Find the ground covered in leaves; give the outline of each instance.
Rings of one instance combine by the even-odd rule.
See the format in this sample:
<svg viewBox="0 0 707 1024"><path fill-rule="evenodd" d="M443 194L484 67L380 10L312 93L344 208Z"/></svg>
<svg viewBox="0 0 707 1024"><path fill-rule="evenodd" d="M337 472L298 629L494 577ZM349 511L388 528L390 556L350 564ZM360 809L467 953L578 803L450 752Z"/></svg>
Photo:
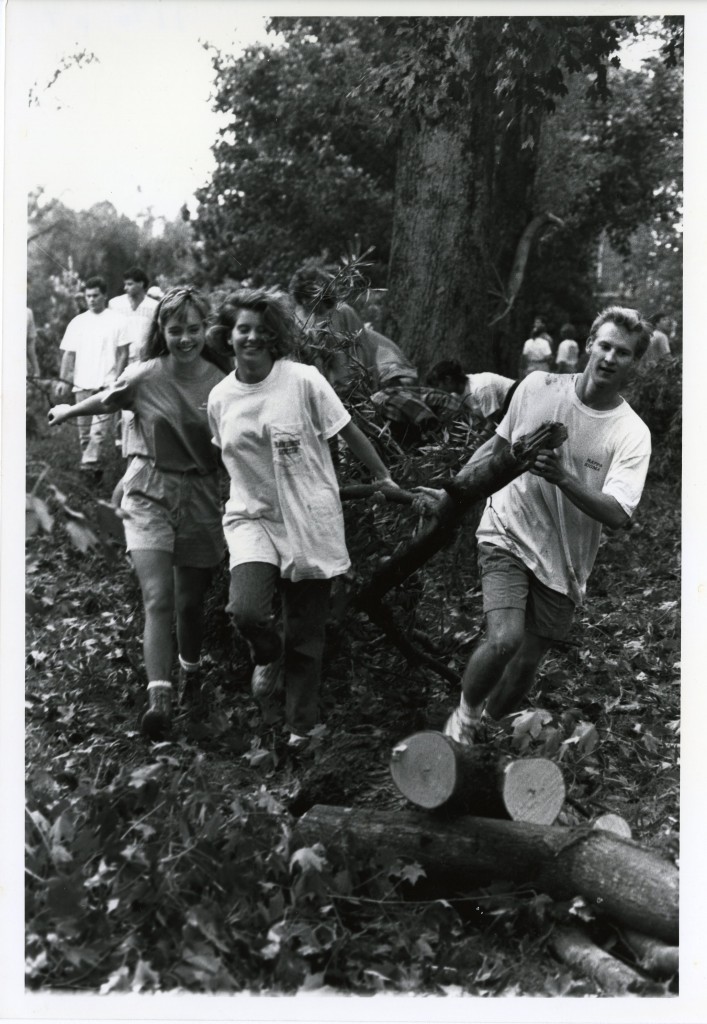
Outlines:
<svg viewBox="0 0 707 1024"><path fill-rule="evenodd" d="M249 694L249 658L225 617L226 569L215 582L209 601L206 670L213 689L211 712L200 720L178 717L171 742L149 745L138 731L146 684L141 662L142 617L138 586L103 505L120 470L119 459L96 494L83 489L76 468L76 441L70 425L48 437L41 429L29 444L28 482L26 751L27 761L27 984L30 989L89 991L291 992L315 989L340 993L406 992L484 995L581 995L599 993L597 985L555 961L547 945L554 922L592 918L580 900L562 904L501 879L473 879L465 892L431 893L418 864L401 862L381 847L363 859L296 843L297 818L317 803L393 809L404 806L388 771L391 747L412 731L439 727L458 698L458 687L430 669L409 664L366 618L346 609L347 592L416 527L414 515L363 503L346 509L355 574L337 593L328 642L321 725L306 755L288 754L279 708L261 709ZM492 739L502 751L550 756L563 770L569 795L560 821L573 825L612 811L626 818L635 839L669 857L677 857L679 798L679 489L674 450L657 458L633 528L604 538L584 609L566 643L550 652L531 704ZM480 592L468 529L391 600L397 621L439 662L459 673L482 627ZM421 456L403 458L399 470L411 483L429 481L450 450L449 438L425 443ZM603 925L602 942L621 956L620 939Z"/></svg>

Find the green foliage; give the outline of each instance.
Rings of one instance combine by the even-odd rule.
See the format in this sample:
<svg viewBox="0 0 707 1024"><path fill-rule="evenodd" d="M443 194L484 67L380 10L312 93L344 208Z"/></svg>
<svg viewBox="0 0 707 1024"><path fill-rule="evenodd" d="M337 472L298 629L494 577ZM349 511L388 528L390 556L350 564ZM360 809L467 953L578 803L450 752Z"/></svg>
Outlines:
<svg viewBox="0 0 707 1024"><path fill-rule="evenodd" d="M664 357L654 365L639 372L626 393L626 397L630 405L646 423L651 431L653 450L650 472L676 482L680 481L682 460L682 359L678 357Z"/></svg>
<svg viewBox="0 0 707 1024"><path fill-rule="evenodd" d="M365 19L317 19L319 36L316 40L297 19L275 19L277 30L286 32L287 42L251 48L236 59L214 50L213 57L217 89L215 108L231 116L213 150L218 164L211 181L200 193L195 230L200 243L199 261L211 284L227 276L252 279L253 283L286 285L295 268L310 256L338 257L355 232L366 246L376 246L376 260L386 262L391 228L394 155L386 141L384 128L373 123L368 102L352 93L370 61L377 31Z"/></svg>

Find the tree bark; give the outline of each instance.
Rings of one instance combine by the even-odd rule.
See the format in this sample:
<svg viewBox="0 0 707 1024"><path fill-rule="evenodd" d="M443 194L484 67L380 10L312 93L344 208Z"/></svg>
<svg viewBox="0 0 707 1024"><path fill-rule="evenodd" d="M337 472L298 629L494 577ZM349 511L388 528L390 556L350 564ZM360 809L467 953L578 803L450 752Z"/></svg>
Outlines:
<svg viewBox="0 0 707 1024"><path fill-rule="evenodd" d="M385 847L396 856L420 864L440 888L441 894L472 885L475 875L491 873L497 878L533 884L538 890L561 899L583 896L590 909L641 933L676 945L678 938L678 872L674 864L635 843L589 827L566 828L466 816L443 821L420 811L386 811L316 805L298 821L295 837L306 846L318 842L364 854Z"/></svg>
<svg viewBox="0 0 707 1024"><path fill-rule="evenodd" d="M393 780L400 792L415 805L424 809L467 813L550 825L556 820L565 799L565 787L561 772L553 762L543 758L514 759L498 755L497 751L483 746L465 747L439 732L427 731L413 734L397 744L392 753L390 767Z"/></svg>
<svg viewBox="0 0 707 1024"><path fill-rule="evenodd" d="M639 968L658 978L671 978L679 973L679 950L677 946L668 945L658 940L639 933L630 929L625 929L620 933L624 942L636 958Z"/></svg>
<svg viewBox="0 0 707 1024"><path fill-rule="evenodd" d="M606 995L624 995L628 993L649 993L656 990L655 984L592 942L582 930L576 927L564 927L556 926L550 937L550 945L558 957L565 963L579 970L585 975L596 981Z"/></svg>
<svg viewBox="0 0 707 1024"><path fill-rule="evenodd" d="M451 117L445 126L409 123L403 131L397 161L393 231L388 284L388 305L385 328L424 374L434 362L443 358L457 358L464 366L494 369L494 354L484 328L490 301L486 281L488 270L475 237L479 217L478 146L472 141L470 119L463 116Z"/></svg>

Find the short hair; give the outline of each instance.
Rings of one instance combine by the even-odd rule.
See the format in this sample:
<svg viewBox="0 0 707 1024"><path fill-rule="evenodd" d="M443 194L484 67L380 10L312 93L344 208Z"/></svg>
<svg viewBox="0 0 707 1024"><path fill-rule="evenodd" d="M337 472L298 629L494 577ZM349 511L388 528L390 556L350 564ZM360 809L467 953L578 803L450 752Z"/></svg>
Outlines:
<svg viewBox="0 0 707 1024"><path fill-rule="evenodd" d="M207 298L190 285L179 285L168 290L158 304L155 310L147 339L143 347L141 359L145 361L170 354L164 333L164 327L168 319L177 316L185 319L190 309L195 311L206 327L210 313L210 306ZM206 331L206 343L202 352L202 357L217 366L225 372L229 372L231 367L223 355L213 350L208 343L208 331Z"/></svg>
<svg viewBox="0 0 707 1024"><path fill-rule="evenodd" d="M634 351L634 359L638 360L644 355L648 347L652 331L651 325L641 314L638 310L631 308L614 305L606 308L600 312L591 325L587 342L593 341L601 327L606 323L612 323L637 339Z"/></svg>
<svg viewBox="0 0 707 1024"><path fill-rule="evenodd" d="M310 308L316 305L324 310L328 310L336 305L337 297L334 277L319 267L309 264L305 264L296 271L289 282L288 290L296 303Z"/></svg>
<svg viewBox="0 0 707 1024"><path fill-rule="evenodd" d="M564 323L560 329L560 340L574 340L577 333L575 326L570 323Z"/></svg>
<svg viewBox="0 0 707 1024"><path fill-rule="evenodd" d="M105 295L107 292L107 285L105 280L99 276L91 276L86 281L84 287L84 291L97 288Z"/></svg>
<svg viewBox="0 0 707 1024"><path fill-rule="evenodd" d="M427 382L430 387L438 387L445 378L450 378L455 386L463 388L466 384L466 376L460 363L456 360L441 360L433 365L427 376Z"/></svg>
<svg viewBox="0 0 707 1024"><path fill-rule="evenodd" d="M149 283L149 279L145 271L138 267L132 267L123 272L123 279L124 281L129 279L143 284L146 289Z"/></svg>
<svg viewBox="0 0 707 1024"><path fill-rule="evenodd" d="M655 312L647 318L650 324L655 327L663 317L668 316L663 310L658 310L660 311Z"/></svg>
<svg viewBox="0 0 707 1024"><path fill-rule="evenodd" d="M249 310L261 314L263 325L268 335L267 349L275 361L291 353L294 347L294 322L291 314L282 301L275 294L263 290L241 289L228 296L216 313L215 321L208 331L208 339L217 346L230 347L231 335L241 310Z"/></svg>

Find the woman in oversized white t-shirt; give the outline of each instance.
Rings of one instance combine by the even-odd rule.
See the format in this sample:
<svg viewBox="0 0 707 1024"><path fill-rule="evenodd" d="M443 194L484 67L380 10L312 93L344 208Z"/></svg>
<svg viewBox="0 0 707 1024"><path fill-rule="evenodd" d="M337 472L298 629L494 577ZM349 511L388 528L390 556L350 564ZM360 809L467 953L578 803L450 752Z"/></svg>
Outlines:
<svg viewBox="0 0 707 1024"><path fill-rule="evenodd" d="M208 403L209 424L232 483L223 521L229 551L231 576L228 608L238 629L248 642L255 667L252 682L253 694L260 699L271 696L285 684L286 720L292 748L301 746L318 720L318 694L331 580L349 568L338 485L327 441L338 434L382 486L396 487L374 447L354 423L332 387L317 369L285 358L292 349L293 320L276 296L266 292L240 291L230 297L218 313L209 335L216 341L233 345L237 369L212 390ZM281 590L283 618L282 634L272 613L275 589Z"/></svg>

